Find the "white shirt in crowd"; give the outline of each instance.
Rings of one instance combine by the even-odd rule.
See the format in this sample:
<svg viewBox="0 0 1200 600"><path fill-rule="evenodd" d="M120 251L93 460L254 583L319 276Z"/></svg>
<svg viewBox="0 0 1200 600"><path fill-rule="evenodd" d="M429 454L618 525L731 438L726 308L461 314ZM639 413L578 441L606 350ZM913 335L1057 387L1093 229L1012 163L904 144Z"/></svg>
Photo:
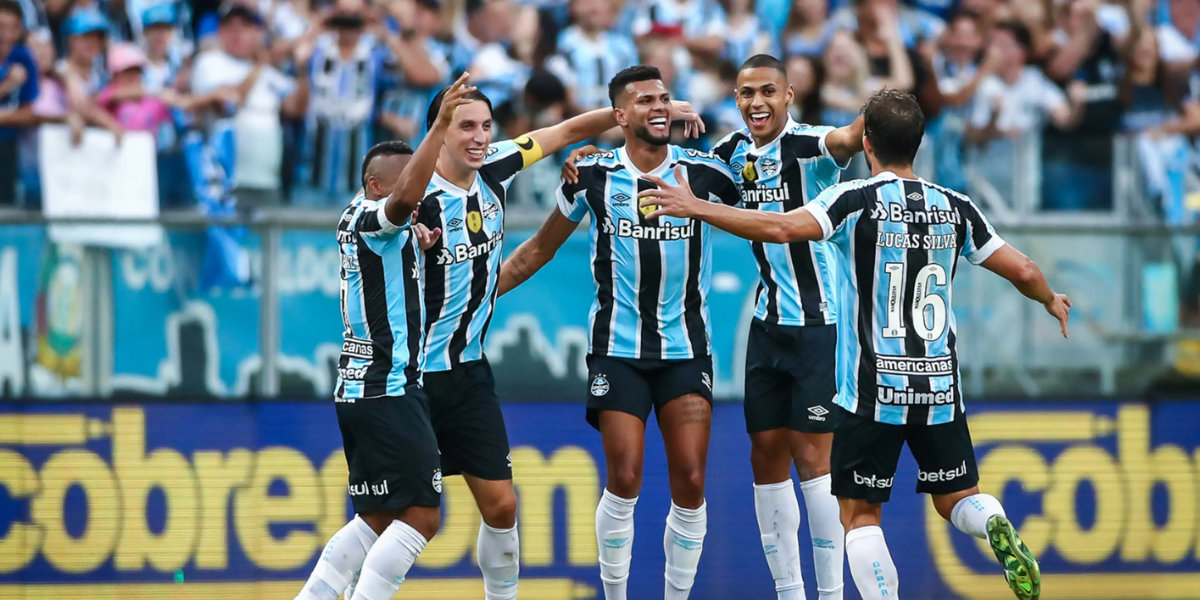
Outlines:
<svg viewBox="0 0 1200 600"><path fill-rule="evenodd" d="M270 66L263 68L243 104L233 117L236 147L234 186L255 189L277 189L280 185L283 150L283 133L280 121L282 102L295 89L295 81ZM203 52L197 57L193 72L193 90L198 94L207 94L220 87L240 85L253 70L253 62L238 59L220 50Z"/></svg>
<svg viewBox="0 0 1200 600"><path fill-rule="evenodd" d="M988 126L999 98L1000 111L996 121L997 128L1002 131L1018 130L1022 133L1041 129L1050 119L1051 113L1068 103L1064 93L1055 85L1036 67L1026 67L1013 85L994 75L986 77L978 85L970 120L972 127L981 128Z"/></svg>

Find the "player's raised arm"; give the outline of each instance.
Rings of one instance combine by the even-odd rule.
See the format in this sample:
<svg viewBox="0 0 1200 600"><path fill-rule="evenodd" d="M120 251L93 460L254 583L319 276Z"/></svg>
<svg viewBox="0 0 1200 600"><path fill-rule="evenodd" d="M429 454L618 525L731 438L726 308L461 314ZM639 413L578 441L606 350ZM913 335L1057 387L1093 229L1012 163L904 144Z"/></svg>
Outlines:
<svg viewBox="0 0 1200 600"><path fill-rule="evenodd" d="M1010 281L1023 295L1042 304L1048 313L1058 320L1064 338L1069 337L1068 332L1069 311L1072 304L1067 295L1054 292L1041 270L1033 261L1010 245L1004 244L981 263L983 267Z"/></svg>
<svg viewBox="0 0 1200 600"><path fill-rule="evenodd" d="M821 225L813 215L803 207L780 215L766 212L735 208L720 203L706 202L698 198L693 194L682 173L681 168L676 166L676 177L681 183L677 187L656 176L648 175L643 177L657 185L659 189L645 190L638 194L640 206L658 207L648 217L668 216L699 219L735 235L753 241L769 243L784 243L800 240L820 240L825 237Z"/></svg>
<svg viewBox="0 0 1200 600"><path fill-rule="evenodd" d="M553 154L568 146L597 137L618 125L612 108L600 108L579 115L556 125L531 132L528 136L541 151L541 156ZM685 125L685 134L689 137L699 137L705 130L702 120L689 103L681 101L672 101L670 117L672 121L683 121Z"/></svg>
<svg viewBox="0 0 1200 600"><path fill-rule="evenodd" d="M387 198L384 210L387 219L392 223L400 224L406 222L416 209L424 197L435 167L445 136L457 107L473 101L463 96L476 88L467 84L469 73L463 73L447 91L443 100L436 120L415 152L411 160L402 173L392 194Z"/></svg>
<svg viewBox="0 0 1200 600"><path fill-rule="evenodd" d="M539 230L530 238L521 244L504 262L501 269L498 286L498 295L503 295L526 281L551 260L562 245L576 229L578 222L569 219L557 210L553 210Z"/></svg>
<svg viewBox="0 0 1200 600"><path fill-rule="evenodd" d="M856 154L863 151L864 117L860 115L849 125L838 128L826 134L825 145L831 157L840 164L844 165Z"/></svg>

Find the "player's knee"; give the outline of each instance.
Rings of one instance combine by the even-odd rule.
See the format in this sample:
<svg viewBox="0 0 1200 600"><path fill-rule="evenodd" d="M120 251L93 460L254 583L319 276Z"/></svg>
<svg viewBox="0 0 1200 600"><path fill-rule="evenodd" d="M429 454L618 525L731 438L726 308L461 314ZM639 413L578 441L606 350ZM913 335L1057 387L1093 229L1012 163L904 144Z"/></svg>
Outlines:
<svg viewBox="0 0 1200 600"><path fill-rule="evenodd" d="M436 508L420 507L411 507L403 512L399 519L414 529L424 537L427 541L432 540L439 530L441 522L441 516L440 509Z"/></svg>
<svg viewBox="0 0 1200 600"><path fill-rule="evenodd" d="M609 490L620 497L629 498L637 496L640 491L641 480L642 476L641 469L633 465L619 465L610 465L608 469L608 479L607 486Z"/></svg>
<svg viewBox="0 0 1200 600"><path fill-rule="evenodd" d="M516 524L517 508L517 500L514 494L510 492L495 499L480 508L483 520L488 526L498 529L507 529L512 527Z"/></svg>
<svg viewBox="0 0 1200 600"><path fill-rule="evenodd" d="M793 457L799 478L803 481L810 480L830 473L829 454L815 445L805 444L793 449Z"/></svg>
<svg viewBox="0 0 1200 600"><path fill-rule="evenodd" d="M672 474L672 478L675 482L678 489L689 496L702 498L704 493L705 483L705 476L704 469L697 466L678 470L678 472Z"/></svg>

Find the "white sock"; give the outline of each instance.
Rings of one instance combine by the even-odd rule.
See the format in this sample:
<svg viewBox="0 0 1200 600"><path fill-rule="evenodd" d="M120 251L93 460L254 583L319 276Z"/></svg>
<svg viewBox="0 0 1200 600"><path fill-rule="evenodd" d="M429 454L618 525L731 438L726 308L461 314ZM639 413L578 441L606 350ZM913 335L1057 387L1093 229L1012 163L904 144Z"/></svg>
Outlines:
<svg viewBox="0 0 1200 600"><path fill-rule="evenodd" d="M802 482L800 486L804 497L812 542L818 592L821 600L842 600L843 595L844 543L845 533L840 517L840 509L837 499L831 492L831 476L828 474Z"/></svg>
<svg viewBox="0 0 1200 600"><path fill-rule="evenodd" d="M370 527L361 518L357 516L335 534L328 541L309 578L300 593L296 596L296 600L336 600L348 586L362 566L369 550L378 537Z"/></svg>
<svg viewBox="0 0 1200 600"><path fill-rule="evenodd" d="M951 514L951 521L956 528L965 533L981 539L987 539L986 527L987 522L991 517L996 515L1005 516L1005 512L999 500L988 494L979 493L962 499L954 507Z"/></svg>
<svg viewBox="0 0 1200 600"><path fill-rule="evenodd" d="M354 595L354 591L356 587L361 573L361 569L355 572L353 577L350 582L343 594L343 600L348 600L352 599Z"/></svg>
<svg viewBox="0 0 1200 600"><path fill-rule="evenodd" d="M403 582L407 573L427 543L426 539L412 527L400 520L392 522L375 543L367 554L352 600L391 600Z"/></svg>
<svg viewBox="0 0 1200 600"><path fill-rule="evenodd" d="M774 582L778 600L804 600L804 586L801 570L798 534L801 517L792 479L781 482L761 485L753 484L755 510L761 536L763 551Z"/></svg>
<svg viewBox="0 0 1200 600"><path fill-rule="evenodd" d="M520 545L516 526L506 529L495 529L482 522L477 541L477 557L483 576L486 600L513 600L517 599Z"/></svg>
<svg viewBox="0 0 1200 600"><path fill-rule="evenodd" d="M637 498L627 499L619 497L605 489L596 512L596 530L598 542L600 571L606 600L627 600L627 586L632 553L634 530L633 516Z"/></svg>
<svg viewBox="0 0 1200 600"><path fill-rule="evenodd" d="M707 527L706 503L695 509L682 508L673 503L666 520L666 526L664 536L664 549L666 557L665 582L665 600L687 600L693 586L703 548Z"/></svg>
<svg viewBox="0 0 1200 600"><path fill-rule="evenodd" d="M898 598L898 578L896 569L887 547L882 530L879 526L869 526L854 529L846 533L845 546L852 576L863 600L894 600Z"/></svg>

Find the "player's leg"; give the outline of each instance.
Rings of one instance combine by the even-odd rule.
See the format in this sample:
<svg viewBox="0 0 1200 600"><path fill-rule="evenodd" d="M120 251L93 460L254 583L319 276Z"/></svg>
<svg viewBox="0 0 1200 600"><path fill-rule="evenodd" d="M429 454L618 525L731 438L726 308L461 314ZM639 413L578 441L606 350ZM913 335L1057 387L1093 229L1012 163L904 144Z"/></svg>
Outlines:
<svg viewBox="0 0 1200 600"><path fill-rule="evenodd" d="M664 549L666 557L665 582L665 600L686 600L692 589L702 552L707 529L707 516L704 492L706 465L712 418L711 391L712 369L710 356L683 361L674 361L657 373L654 382L656 412L665 447L672 503L667 519L664 534Z"/></svg>
<svg viewBox="0 0 1200 600"><path fill-rule="evenodd" d="M483 576L486 600L511 600L517 597L520 547L516 520L517 502L513 487L511 456L506 429L490 365L485 358L455 366L451 371L426 374L426 387L434 404L433 419L445 475L462 474L475 499L483 519L477 540L477 558Z"/></svg>
<svg viewBox="0 0 1200 600"><path fill-rule="evenodd" d="M588 422L600 431L606 459L606 485L596 512L595 523L599 554L600 571L606 600L626 600L634 531L633 517L641 486L644 455L645 422L653 405L650 387L643 374L628 361L611 357L590 355L588 359L589 373Z"/></svg>
<svg viewBox="0 0 1200 600"><path fill-rule="evenodd" d="M793 459L792 438L796 434L791 430L793 377L779 366L791 349L779 347L769 326L757 319L751 323L747 346L744 401L743 406L747 429L751 440L751 465L754 478L753 493L763 552L775 585L777 600L804 600L805 596L801 569L798 533L801 521L800 509L791 475Z"/></svg>
<svg viewBox="0 0 1200 600"><path fill-rule="evenodd" d="M845 531L841 522L839 504L831 491L830 460L834 430L842 413L833 403L837 394L836 371L836 354L837 336L836 325L797 327L800 342L795 351L786 354L787 365L795 377L796 385L792 392L791 428L794 432L791 438L791 454L798 474L807 512L819 598L823 600L841 600L843 592L844 550Z"/></svg>
<svg viewBox="0 0 1200 600"><path fill-rule="evenodd" d="M917 492L930 494L938 513L963 533L988 540L1014 594L1021 600L1036 600L1040 595L1040 568L1035 558L1020 538L1009 520L999 500L992 495L980 493L978 486L979 475L965 414L955 408L952 422L915 429L908 442L918 465L919 472Z"/></svg>
<svg viewBox="0 0 1200 600"><path fill-rule="evenodd" d="M905 437L904 427L877 423L872 419L838 409L841 415L831 450L831 489L839 502L842 523L845 529L845 550L851 573L863 600L893 600L898 598L898 577L880 525L882 504L890 498L896 468Z"/></svg>

